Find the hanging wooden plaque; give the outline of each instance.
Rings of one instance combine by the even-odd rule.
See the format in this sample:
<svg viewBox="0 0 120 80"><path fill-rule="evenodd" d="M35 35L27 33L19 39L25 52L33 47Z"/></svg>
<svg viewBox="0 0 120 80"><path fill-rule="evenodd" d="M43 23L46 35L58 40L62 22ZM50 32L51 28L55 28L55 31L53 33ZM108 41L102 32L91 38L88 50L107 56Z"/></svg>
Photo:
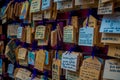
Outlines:
<svg viewBox="0 0 120 80"><path fill-rule="evenodd" d="M27 26L26 29L26 43L30 43L28 44L32 43L32 28L29 26Z"/></svg>
<svg viewBox="0 0 120 80"><path fill-rule="evenodd" d="M78 30L79 26L78 28L78 16L72 16L72 25L76 28L74 29ZM78 32L79 31L77 31L77 32Z"/></svg>
<svg viewBox="0 0 120 80"><path fill-rule="evenodd" d="M57 10L59 10L70 9L74 7L74 3L73 0L67 0L69 1L65 1L57 2Z"/></svg>
<svg viewBox="0 0 120 80"><path fill-rule="evenodd" d="M120 33L120 27L119 29L120 21L120 13L118 13L120 12L109 15L104 15L104 17L102 18L101 29L100 27L100 32L105 33Z"/></svg>
<svg viewBox="0 0 120 80"><path fill-rule="evenodd" d="M7 31L7 35L8 37L11 36L17 36L17 33L18 25L10 24L12 25L8 25Z"/></svg>
<svg viewBox="0 0 120 80"><path fill-rule="evenodd" d="M41 7L41 0L32 0L30 8L30 11L31 13L40 11Z"/></svg>
<svg viewBox="0 0 120 80"><path fill-rule="evenodd" d="M66 79L69 80L78 80L79 78L79 72L78 71L76 72L71 71L67 70L66 73Z"/></svg>
<svg viewBox="0 0 120 80"><path fill-rule="evenodd" d="M47 10L45 11L44 12L44 18L47 19L51 19L52 15L52 10Z"/></svg>
<svg viewBox="0 0 120 80"><path fill-rule="evenodd" d="M33 20L35 21L42 20L42 18L43 14L41 13L33 13Z"/></svg>
<svg viewBox="0 0 120 80"><path fill-rule="evenodd" d="M63 42L70 43L76 43L76 31L74 27L70 25L64 27L63 36L64 34L63 38Z"/></svg>
<svg viewBox="0 0 120 80"><path fill-rule="evenodd" d="M56 46L57 44L57 30L53 30L55 31L51 31L51 46Z"/></svg>
<svg viewBox="0 0 120 80"><path fill-rule="evenodd" d="M22 36L21 40L22 42L26 42L26 29L27 28L23 27Z"/></svg>
<svg viewBox="0 0 120 80"><path fill-rule="evenodd" d="M58 59L53 59L52 68L52 80L60 80L61 68L61 61Z"/></svg>
<svg viewBox="0 0 120 80"><path fill-rule="evenodd" d="M94 45L93 41L94 42L93 38L94 40L94 28L90 27L82 27L84 28L80 28L79 31L79 41L78 45L87 46L93 46Z"/></svg>
<svg viewBox="0 0 120 80"><path fill-rule="evenodd" d="M33 65L35 64L35 52L33 52L29 51L28 54L28 64Z"/></svg>
<svg viewBox="0 0 120 80"><path fill-rule="evenodd" d="M103 79L115 80L119 80L120 78L120 60L116 59L110 59L105 61L105 65L103 75Z"/></svg>
<svg viewBox="0 0 120 80"><path fill-rule="evenodd" d="M19 26L17 30L17 38L20 39L22 38L23 27Z"/></svg>
<svg viewBox="0 0 120 80"><path fill-rule="evenodd" d="M102 0L99 0L98 9L98 14L112 14L114 9L114 3L113 2L101 3Z"/></svg>
<svg viewBox="0 0 120 80"><path fill-rule="evenodd" d="M45 70L44 69L45 57L45 52L42 50L40 50L36 52L35 67L35 68L41 71Z"/></svg>
<svg viewBox="0 0 120 80"><path fill-rule="evenodd" d="M120 58L120 45L109 45L108 54L107 55L112 57L119 58Z"/></svg>
<svg viewBox="0 0 120 80"><path fill-rule="evenodd" d="M21 13L19 18L22 19L26 19L28 14L29 3L30 2L26 1L24 2L23 3ZM18 12L18 14L19 14L19 13Z"/></svg>
<svg viewBox="0 0 120 80"><path fill-rule="evenodd" d="M83 80L99 80L100 76L101 67L102 65L100 61L99 61L95 56L93 60L91 56L90 58L88 58L84 60L80 69L80 79Z"/></svg>
<svg viewBox="0 0 120 80"><path fill-rule="evenodd" d="M52 4L52 0L42 0L42 10L46 10L51 8Z"/></svg>
<svg viewBox="0 0 120 80"><path fill-rule="evenodd" d="M23 80L27 80L28 78L31 74L31 72L26 69L20 68L18 68L18 70L15 75L15 79L16 78Z"/></svg>
<svg viewBox="0 0 120 80"><path fill-rule="evenodd" d="M45 34L45 38L43 39L39 39L38 42L38 46L47 46L50 38L51 29L51 25L47 25L46 28L45 32L46 30Z"/></svg>
<svg viewBox="0 0 120 80"><path fill-rule="evenodd" d="M79 68L79 53L77 53L73 52L71 53L67 51L66 52L62 54L61 68L72 71L77 71Z"/></svg>
<svg viewBox="0 0 120 80"><path fill-rule="evenodd" d="M106 33L102 33L101 43L102 42L103 43L107 43L120 44L120 34L112 34Z"/></svg>
<svg viewBox="0 0 120 80"><path fill-rule="evenodd" d="M45 39L46 31L46 26L40 25L36 27L35 38L36 39L43 39L44 40Z"/></svg>
<svg viewBox="0 0 120 80"><path fill-rule="evenodd" d="M83 5L90 4L94 4L95 1L93 0L75 0L75 4L76 6L79 5Z"/></svg>
<svg viewBox="0 0 120 80"><path fill-rule="evenodd" d="M27 49L23 48L19 48L18 55L18 59L20 59L25 60L27 53Z"/></svg>

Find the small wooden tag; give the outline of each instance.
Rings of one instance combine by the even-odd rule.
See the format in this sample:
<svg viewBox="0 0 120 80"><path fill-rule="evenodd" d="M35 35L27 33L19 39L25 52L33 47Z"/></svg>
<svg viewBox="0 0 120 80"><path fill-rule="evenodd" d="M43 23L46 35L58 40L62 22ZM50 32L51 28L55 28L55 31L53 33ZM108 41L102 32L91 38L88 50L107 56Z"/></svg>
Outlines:
<svg viewBox="0 0 120 80"><path fill-rule="evenodd" d="M17 33L18 25L10 24L12 25L8 25L7 31L7 35L8 37L11 36L17 36Z"/></svg>
<svg viewBox="0 0 120 80"><path fill-rule="evenodd" d="M42 0L42 8L41 6L42 10L46 10L51 9L52 4L52 0Z"/></svg>
<svg viewBox="0 0 120 80"><path fill-rule="evenodd" d="M67 51L64 53L63 53L62 57L61 66L64 70L65 69L72 71L76 71L79 70L79 61L80 61L79 57L79 53L77 53L73 52L71 53Z"/></svg>
<svg viewBox="0 0 120 80"><path fill-rule="evenodd" d="M22 42L26 42L26 28L24 26L22 32L22 36L21 40Z"/></svg>
<svg viewBox="0 0 120 80"><path fill-rule="evenodd" d="M107 55L112 57L119 58L120 58L120 45L109 45L108 54Z"/></svg>
<svg viewBox="0 0 120 80"><path fill-rule="evenodd" d="M35 64L35 52L33 52L29 51L28 54L28 64L33 65Z"/></svg>
<svg viewBox="0 0 120 80"><path fill-rule="evenodd" d="M21 14L19 18L22 19L26 19L27 17L28 12L29 2L27 1L25 1L22 6ZM18 12L18 14L19 14L19 13Z"/></svg>
<svg viewBox="0 0 120 80"><path fill-rule="evenodd" d="M87 46L93 46L94 44L94 28L92 27L82 27L84 28L80 28L79 31L79 41L78 45Z"/></svg>
<svg viewBox="0 0 120 80"><path fill-rule="evenodd" d="M57 44L57 30L53 30L55 31L51 31L51 46L56 46Z"/></svg>
<svg viewBox="0 0 120 80"><path fill-rule="evenodd" d="M61 1L57 2L57 10L72 9L74 6L74 0L69 0L67 1Z"/></svg>
<svg viewBox="0 0 120 80"><path fill-rule="evenodd" d="M40 50L36 52L36 57L35 64L35 68L41 71L45 70L44 69L45 57L45 52L42 50Z"/></svg>
<svg viewBox="0 0 120 80"><path fill-rule="evenodd" d="M82 5L91 4L95 3L95 0L75 0L75 5Z"/></svg>
<svg viewBox="0 0 120 80"><path fill-rule="evenodd" d="M43 0L32 0L30 8L30 11L31 13L40 11L41 7L41 1Z"/></svg>
<svg viewBox="0 0 120 80"><path fill-rule="evenodd" d="M115 34L120 33L120 27L119 29L120 21L119 23L120 17L120 13L118 12L115 13L110 15L104 15L104 17L102 19L101 27L100 28L100 32L105 33L117 33Z"/></svg>
<svg viewBox="0 0 120 80"><path fill-rule="evenodd" d="M26 43L30 43L28 44L32 43L32 28L29 26L27 26L26 29Z"/></svg>
<svg viewBox="0 0 120 80"><path fill-rule="evenodd" d="M99 0L98 10L98 14L112 14L114 9L114 2L101 3L102 0Z"/></svg>
<svg viewBox="0 0 120 80"><path fill-rule="evenodd" d="M120 44L120 34L114 34L102 33L102 35L101 42L106 43L107 43Z"/></svg>
<svg viewBox="0 0 120 80"><path fill-rule="evenodd" d="M66 79L69 80L78 80L79 78L79 72L78 71L76 72L71 71L67 70L66 73Z"/></svg>
<svg viewBox="0 0 120 80"><path fill-rule="evenodd" d="M18 68L17 73L16 71L15 78L17 78L23 80L27 80L28 78L31 74L31 72L26 69L20 68Z"/></svg>
<svg viewBox="0 0 120 80"><path fill-rule="evenodd" d="M70 25L69 26L65 26L64 29L63 33L64 31L63 35L64 33L63 42L70 43L76 43L76 32L74 27Z"/></svg>
<svg viewBox="0 0 120 80"><path fill-rule="evenodd" d="M116 59L108 59L110 60L106 60L105 63L104 71L103 76L104 79L115 80L119 80L120 78L120 60Z"/></svg>
<svg viewBox="0 0 120 80"><path fill-rule="evenodd" d="M35 21L42 20L42 18L43 14L41 13L33 13L33 20Z"/></svg>
<svg viewBox="0 0 120 80"><path fill-rule="evenodd" d="M61 68L61 61L58 59L53 59L52 68L52 80L60 80Z"/></svg>
<svg viewBox="0 0 120 80"><path fill-rule="evenodd" d="M99 61L95 56L93 60L91 56L90 58L88 58L84 60L80 69L80 79L85 80L99 80L100 76L101 67L102 65L100 61Z"/></svg>
<svg viewBox="0 0 120 80"><path fill-rule="evenodd" d="M40 25L36 27L35 38L36 39L45 39L46 27L47 26Z"/></svg>
<svg viewBox="0 0 120 80"><path fill-rule="evenodd" d="M27 49L23 48L19 48L18 55L18 59L20 59L25 60L27 53Z"/></svg>

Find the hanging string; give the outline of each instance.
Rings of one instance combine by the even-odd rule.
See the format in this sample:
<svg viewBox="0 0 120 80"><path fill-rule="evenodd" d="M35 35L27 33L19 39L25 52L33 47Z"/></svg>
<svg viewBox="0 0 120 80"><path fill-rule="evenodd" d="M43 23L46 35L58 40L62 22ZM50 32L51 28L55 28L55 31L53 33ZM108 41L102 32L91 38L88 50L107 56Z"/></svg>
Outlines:
<svg viewBox="0 0 120 80"><path fill-rule="evenodd" d="M88 9L87 20L86 27L90 26L89 25L89 18L91 14L91 9Z"/></svg>

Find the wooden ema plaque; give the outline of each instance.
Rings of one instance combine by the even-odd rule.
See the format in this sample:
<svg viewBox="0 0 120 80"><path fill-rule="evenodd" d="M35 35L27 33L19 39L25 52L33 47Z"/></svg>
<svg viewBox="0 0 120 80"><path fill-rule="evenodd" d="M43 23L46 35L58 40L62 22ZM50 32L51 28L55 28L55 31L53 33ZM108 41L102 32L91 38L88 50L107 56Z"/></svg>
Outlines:
<svg viewBox="0 0 120 80"><path fill-rule="evenodd" d="M79 78L79 72L78 71L76 72L71 71L67 70L66 73L66 79L69 80L78 80Z"/></svg>
<svg viewBox="0 0 120 80"><path fill-rule="evenodd" d="M98 43L100 43L100 39L98 38L101 38L101 33L99 33L99 28L100 28L98 24L97 25L98 22L96 18L91 15L89 17L89 22L87 17L83 23L83 26L86 26L88 20L88 25L89 27L93 27L94 29L94 39L93 44L95 45L99 45L97 46L101 45Z"/></svg>
<svg viewBox="0 0 120 80"><path fill-rule="evenodd" d="M120 44L120 34L112 34L106 33L102 33L102 35L101 42L103 43L107 43L110 44L108 43L116 44Z"/></svg>
<svg viewBox="0 0 120 80"><path fill-rule="evenodd" d="M109 45L108 54L107 55L112 57L119 58L120 58L120 45Z"/></svg>
<svg viewBox="0 0 120 80"><path fill-rule="evenodd" d="M55 31L51 31L51 46L53 46L57 45L57 30L53 30Z"/></svg>
<svg viewBox="0 0 120 80"><path fill-rule="evenodd" d="M19 18L22 19L26 19L28 14L29 2L27 1L25 1L22 6L21 13Z"/></svg>
<svg viewBox="0 0 120 80"><path fill-rule="evenodd" d="M41 1L43 0L32 0L30 8L30 11L31 13L40 11L41 7Z"/></svg>
<svg viewBox="0 0 120 80"><path fill-rule="evenodd" d="M26 69L20 68L18 68L17 72L16 70L15 78L16 78L23 80L27 80L28 78L31 74L31 72ZM18 79L16 79L16 80L17 80Z"/></svg>
<svg viewBox="0 0 120 80"><path fill-rule="evenodd" d="M71 52L67 51L62 54L61 68L72 71L77 72L75 71L79 70L79 61L80 61L79 57L79 53L74 52L70 53Z"/></svg>
<svg viewBox="0 0 120 80"><path fill-rule="evenodd" d="M75 0L75 4L76 6L81 5L94 4L95 2L95 0Z"/></svg>
<svg viewBox="0 0 120 80"><path fill-rule="evenodd" d="M52 80L60 80L61 68L61 61L58 59L53 59L52 68Z"/></svg>
<svg viewBox="0 0 120 80"><path fill-rule="evenodd" d="M98 14L112 14L114 9L114 2L101 3L102 0L99 0L98 10Z"/></svg>
<svg viewBox="0 0 120 80"><path fill-rule="evenodd" d="M76 43L76 31L74 27L70 25L64 27L63 36L64 34L63 38L63 42L70 43Z"/></svg>
<svg viewBox="0 0 120 80"><path fill-rule="evenodd" d="M27 53L27 49L23 48L19 48L18 55L18 59L20 59L25 60Z"/></svg>
<svg viewBox="0 0 120 80"><path fill-rule="evenodd" d="M120 60L118 59L109 59L105 61L105 65L103 75L103 79L114 80L119 80L120 78Z"/></svg>
<svg viewBox="0 0 120 80"><path fill-rule="evenodd" d="M22 42L26 42L26 29L27 28L23 27L22 34L22 38L20 39Z"/></svg>
<svg viewBox="0 0 120 80"><path fill-rule="evenodd" d="M72 16L72 20L71 24L77 29L75 30L78 30L79 26L78 28L78 16ZM77 32L78 32L79 31L77 31Z"/></svg>
<svg viewBox="0 0 120 80"><path fill-rule="evenodd" d="M32 41L32 28L29 26L27 26L26 29L26 43L31 43Z"/></svg>
<svg viewBox="0 0 120 80"><path fill-rule="evenodd" d="M105 33L116 33L117 34L118 33L119 35L120 31L120 27L119 29L120 21L120 12L116 12L116 13L108 15L104 15L104 17L102 19L101 27L100 28L100 32Z"/></svg>
<svg viewBox="0 0 120 80"><path fill-rule="evenodd" d="M35 21L42 20L42 18L43 14L41 13L33 13L33 20Z"/></svg>
<svg viewBox="0 0 120 80"><path fill-rule="evenodd" d="M19 26L17 30L17 38L20 39L22 38L23 27L21 26Z"/></svg>
<svg viewBox="0 0 120 80"><path fill-rule="evenodd" d="M101 0L101 3L104 3L109 2L114 0Z"/></svg>
<svg viewBox="0 0 120 80"><path fill-rule="evenodd" d="M79 31L79 41L78 45L85 46L94 46L93 41L94 43L94 28L90 27L82 27L84 28L80 28Z"/></svg>
<svg viewBox="0 0 120 80"><path fill-rule="evenodd" d="M99 61L95 56L93 60L91 56L90 58L88 58L84 60L83 61L82 65L80 69L80 79L83 80L101 80L99 79L100 77L101 67L101 63Z"/></svg>
<svg viewBox="0 0 120 80"><path fill-rule="evenodd" d="M57 2L57 10L63 10L72 9L74 6L74 0L70 0L66 1L63 1Z"/></svg>
<svg viewBox="0 0 120 80"><path fill-rule="evenodd" d="M17 33L18 25L17 25L11 24L13 25L8 25L7 31L7 35L8 37L11 36L17 36Z"/></svg>
<svg viewBox="0 0 120 80"><path fill-rule="evenodd" d="M36 52L35 67L35 68L41 71L43 71L44 67L45 59L45 52L42 50L40 50Z"/></svg>
<svg viewBox="0 0 120 80"><path fill-rule="evenodd" d="M22 66L28 66L28 58L26 56L25 60L19 59L19 64Z"/></svg>
<svg viewBox="0 0 120 80"><path fill-rule="evenodd" d="M47 10L45 11L44 12L44 18L47 19L51 19L52 15L52 10Z"/></svg>
<svg viewBox="0 0 120 80"><path fill-rule="evenodd" d="M47 70L52 70L52 63L53 55L52 57L53 53L52 50L48 51L46 49L45 53L45 57L46 55L45 60L45 64L44 69Z"/></svg>
<svg viewBox="0 0 120 80"><path fill-rule="evenodd" d="M52 26L49 24L46 26L46 28L45 32L46 30L45 35L45 39L39 39L38 42L38 46L44 46L48 45L49 39L50 39L51 29Z"/></svg>
<svg viewBox="0 0 120 80"><path fill-rule="evenodd" d="M43 39L44 41L46 32L46 26L40 25L36 27L35 38L36 39Z"/></svg>

